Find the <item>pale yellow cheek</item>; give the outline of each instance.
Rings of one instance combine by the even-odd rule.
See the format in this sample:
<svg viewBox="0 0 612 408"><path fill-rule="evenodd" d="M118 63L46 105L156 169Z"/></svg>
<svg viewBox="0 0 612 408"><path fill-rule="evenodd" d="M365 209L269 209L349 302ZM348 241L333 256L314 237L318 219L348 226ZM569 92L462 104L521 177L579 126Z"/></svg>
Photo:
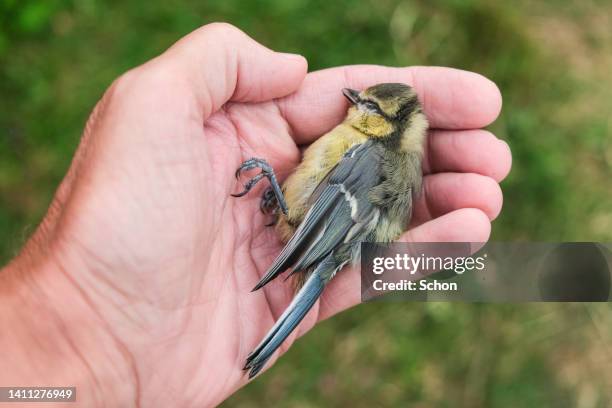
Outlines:
<svg viewBox="0 0 612 408"><path fill-rule="evenodd" d="M393 129L392 125L383 118L382 116L374 114L370 114L351 107L348 112L346 121L352 126L371 137L385 137L392 133Z"/></svg>
<svg viewBox="0 0 612 408"><path fill-rule="evenodd" d="M362 116L361 112L354 107L350 107L348 111L346 121L347 122L353 126L359 124L362 120Z"/></svg>
<svg viewBox="0 0 612 408"><path fill-rule="evenodd" d="M382 117L378 115L368 115L365 121L366 123L364 131L369 134L376 137L382 137L387 136L392 133L393 129L392 125Z"/></svg>

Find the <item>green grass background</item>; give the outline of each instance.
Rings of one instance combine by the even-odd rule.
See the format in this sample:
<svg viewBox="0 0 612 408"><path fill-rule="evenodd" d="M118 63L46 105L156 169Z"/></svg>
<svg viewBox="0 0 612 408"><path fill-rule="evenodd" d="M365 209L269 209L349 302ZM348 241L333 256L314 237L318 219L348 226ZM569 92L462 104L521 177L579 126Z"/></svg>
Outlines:
<svg viewBox="0 0 612 408"><path fill-rule="evenodd" d="M503 113L491 129L511 145L514 161L512 173L502 186L506 204L493 229L493 240L612 240L612 218L610 118L612 103L612 5L604 1L531 1L437 0L433 1L353 0L182 1L0 0L0 262L9 261L39 222L70 162L88 113L114 77L162 52L181 36L210 21L230 21L270 48L306 55L311 70L343 64L368 63L396 65L444 65L477 71L498 82L504 97ZM302 339L272 369L225 402L224 406L336 406L497 407L612 407L612 321L609 306L588 304L509 305L380 303L363 305L322 324Z"/></svg>

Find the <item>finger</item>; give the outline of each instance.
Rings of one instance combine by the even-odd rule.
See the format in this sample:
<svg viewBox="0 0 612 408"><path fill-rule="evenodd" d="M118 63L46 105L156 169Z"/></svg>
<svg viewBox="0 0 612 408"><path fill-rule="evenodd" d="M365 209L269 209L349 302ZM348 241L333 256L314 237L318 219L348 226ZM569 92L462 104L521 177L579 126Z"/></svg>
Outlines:
<svg viewBox="0 0 612 408"><path fill-rule="evenodd" d="M478 243L487 241L490 235L491 226L489 218L483 211L473 208L463 208L451 212L412 229L402 235L399 242L471 242Z"/></svg>
<svg viewBox="0 0 612 408"><path fill-rule="evenodd" d="M478 173L492 178L498 182L502 181L509 173L512 161L510 149L507 143L497 138L491 133L485 130L446 131L441 130L430 131L427 141L426 152L423 159L423 167L426 174L442 172L455 172Z"/></svg>
<svg viewBox="0 0 612 408"><path fill-rule="evenodd" d="M189 91L195 96L204 118L220 108L226 101L256 102L277 98L293 93L299 86L307 73L307 62L302 56L275 52L258 43L234 26L223 23L214 23L201 27L180 40L159 57L138 68L136 72L144 75L145 81L149 80L151 89L157 92L160 98L164 98L167 85L171 90L178 87Z"/></svg>
<svg viewBox="0 0 612 408"><path fill-rule="evenodd" d="M438 173L424 177L423 190L415 203L413 217L411 225L415 226L462 208L475 208L486 214L489 220L494 220L499 214L502 208L503 198L501 189L497 182L489 177L473 173Z"/></svg>
<svg viewBox="0 0 612 408"><path fill-rule="evenodd" d="M366 65L332 68L308 74L297 92L277 102L290 126L298 143L307 143L329 130L344 118L348 105L341 92L344 87L360 89L382 82L404 82L414 87L424 107L425 112L432 128L457 129L472 129L486 126L496 119L501 109L501 96L498 88L493 82L478 74L455 69L438 67L420 67L396 68Z"/></svg>
<svg viewBox="0 0 612 408"><path fill-rule="evenodd" d="M478 243L485 242L489 239L491 226L487 215L478 209L463 208L444 215L419 226L406 233L400 238L400 242L467 242ZM323 320L359 303L361 299L360 281L359 272L355 267L339 272L326 289L320 303L318 320Z"/></svg>

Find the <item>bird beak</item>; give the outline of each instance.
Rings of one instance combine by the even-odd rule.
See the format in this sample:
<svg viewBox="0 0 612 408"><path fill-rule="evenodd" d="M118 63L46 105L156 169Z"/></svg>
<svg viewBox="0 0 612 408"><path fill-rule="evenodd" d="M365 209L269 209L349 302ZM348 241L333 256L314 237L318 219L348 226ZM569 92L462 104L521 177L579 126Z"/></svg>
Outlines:
<svg viewBox="0 0 612 408"><path fill-rule="evenodd" d="M359 92L355 90L349 88L345 88L341 90L343 94L349 101L353 105L358 103L360 99L359 96Z"/></svg>

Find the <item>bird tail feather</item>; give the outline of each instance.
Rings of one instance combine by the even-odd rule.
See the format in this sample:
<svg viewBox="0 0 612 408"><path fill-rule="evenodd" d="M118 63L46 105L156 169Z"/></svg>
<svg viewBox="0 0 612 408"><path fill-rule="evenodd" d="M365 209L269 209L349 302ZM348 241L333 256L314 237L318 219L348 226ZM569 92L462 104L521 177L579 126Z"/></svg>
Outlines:
<svg viewBox="0 0 612 408"><path fill-rule="evenodd" d="M263 367L267 361L289 335L303 319L307 313L321 295L325 286L338 267L332 256L329 256L318 265L305 282L291 303L283 313L256 349L251 352L247 358L244 370L250 370L249 375L249 379L254 377Z"/></svg>

